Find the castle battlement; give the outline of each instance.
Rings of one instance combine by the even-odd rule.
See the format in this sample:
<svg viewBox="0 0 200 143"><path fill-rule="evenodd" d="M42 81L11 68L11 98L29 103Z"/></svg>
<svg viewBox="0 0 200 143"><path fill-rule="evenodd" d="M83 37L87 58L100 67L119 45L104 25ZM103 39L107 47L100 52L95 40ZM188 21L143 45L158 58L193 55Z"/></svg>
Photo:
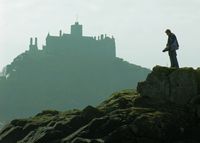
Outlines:
<svg viewBox="0 0 200 143"><path fill-rule="evenodd" d="M98 57L107 58L116 58L115 41L114 36L110 37L105 34L101 34L100 36L84 36L83 33L83 26L81 25L77 22L75 22L75 24L71 26L71 34L63 33L60 29L59 34L60 35L55 36L48 34L46 38L46 43L43 47L43 51L47 53L62 54L71 55L82 55L87 53L89 55L87 56L93 55ZM32 49L36 49L37 45L32 45L32 39L31 37L30 51L34 50ZM36 38L36 42L37 44L37 40Z"/></svg>

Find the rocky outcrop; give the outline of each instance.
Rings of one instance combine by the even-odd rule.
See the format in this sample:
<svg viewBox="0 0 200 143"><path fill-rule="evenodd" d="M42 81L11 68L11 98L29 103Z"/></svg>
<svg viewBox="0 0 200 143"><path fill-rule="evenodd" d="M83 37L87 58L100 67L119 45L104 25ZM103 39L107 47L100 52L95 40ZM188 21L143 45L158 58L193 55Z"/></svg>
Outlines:
<svg viewBox="0 0 200 143"><path fill-rule="evenodd" d="M185 104L189 103L195 99L200 95L200 71L199 69L195 70L191 68L183 68L179 69L175 68L170 68L155 66L157 67L154 67L152 72L147 77L146 81L138 83L137 91L143 96L156 97L172 101L173 102L180 104Z"/></svg>
<svg viewBox="0 0 200 143"><path fill-rule="evenodd" d="M141 96L137 93L133 91L124 91L112 95L111 98L105 101L97 107L88 106L81 111L75 110L63 112L49 111L45 111L36 115L37 116L27 119L18 119L13 121L2 129L0 133L0 143L77 143L181 143L198 143L200 140L198 133L200 130L199 117L196 115L200 113L190 106L179 105L175 103L168 101L145 96Z"/></svg>
<svg viewBox="0 0 200 143"><path fill-rule="evenodd" d="M155 67L145 82L139 83L138 88L139 93L133 90L126 90L114 94L107 100L96 107L88 106L82 110L73 110L62 112L48 110L40 113L33 117L26 119L17 119L12 121L0 131L0 143L199 143L200 139L199 135L200 129L200 99L198 96L198 78L193 77L198 76L197 71L190 69L169 69L161 67ZM183 96L184 100L178 101L179 99L177 95L182 93L184 92ZM169 83L169 80L179 84L180 86ZM186 85L192 94L191 94L185 89ZM168 88L175 88L169 92Z"/></svg>

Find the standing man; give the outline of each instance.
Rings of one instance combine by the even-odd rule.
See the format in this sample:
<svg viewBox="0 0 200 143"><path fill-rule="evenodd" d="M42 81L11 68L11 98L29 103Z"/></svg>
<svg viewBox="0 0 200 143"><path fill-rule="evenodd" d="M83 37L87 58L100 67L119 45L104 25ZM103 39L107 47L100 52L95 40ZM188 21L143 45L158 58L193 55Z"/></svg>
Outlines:
<svg viewBox="0 0 200 143"><path fill-rule="evenodd" d="M178 50L179 46L177 39L175 35L176 34L174 34L168 29L164 32L166 33L168 37L168 41L166 47L163 51L164 52L168 51L169 57L170 57L171 67L174 67L179 68L179 64L178 63L176 50Z"/></svg>

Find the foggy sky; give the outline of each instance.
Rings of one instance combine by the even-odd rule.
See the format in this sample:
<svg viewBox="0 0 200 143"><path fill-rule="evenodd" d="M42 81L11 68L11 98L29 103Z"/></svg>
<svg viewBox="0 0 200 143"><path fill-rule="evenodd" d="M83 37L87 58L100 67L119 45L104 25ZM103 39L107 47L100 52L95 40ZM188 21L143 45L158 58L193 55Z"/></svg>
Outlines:
<svg viewBox="0 0 200 143"><path fill-rule="evenodd" d="M164 32L169 27L176 35L178 39L180 47L178 53L178 59L181 67L200 67L199 60L200 62L200 27L199 29L200 21L200 0L118 0L38 0L0 0L0 69L12 61L15 57L29 48L29 37L38 37L39 49L45 44L45 39L49 31L51 35L58 35L60 29L65 33L70 33L70 25L76 21L78 14L78 20L83 26L83 35L96 36L102 34L113 35L116 40L117 56L130 62L144 67L151 68L157 65L170 66L169 58L167 53L162 53L162 49L165 48L167 37Z"/></svg>

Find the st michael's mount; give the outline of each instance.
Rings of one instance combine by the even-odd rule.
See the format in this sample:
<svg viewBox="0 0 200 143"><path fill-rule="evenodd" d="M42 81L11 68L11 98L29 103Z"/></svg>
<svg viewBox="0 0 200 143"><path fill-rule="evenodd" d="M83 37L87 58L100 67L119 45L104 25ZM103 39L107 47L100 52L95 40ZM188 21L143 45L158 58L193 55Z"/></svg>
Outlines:
<svg viewBox="0 0 200 143"><path fill-rule="evenodd" d="M97 105L104 100L114 92L124 89L131 89L136 87L138 81L143 81L146 77L150 70L130 63L120 58L116 57L116 47L115 38L106 35L94 36L83 36L83 26L77 22L72 25L70 34L63 33L61 30L57 37L50 34L47 35L45 44L40 50L38 47L37 38L31 38L30 41L29 49L15 58L12 63L6 66L3 75L0 79L0 113L1 117L0 121L7 121L16 118L21 118L30 116L47 109L64 110L78 108L82 108L88 105Z"/></svg>

